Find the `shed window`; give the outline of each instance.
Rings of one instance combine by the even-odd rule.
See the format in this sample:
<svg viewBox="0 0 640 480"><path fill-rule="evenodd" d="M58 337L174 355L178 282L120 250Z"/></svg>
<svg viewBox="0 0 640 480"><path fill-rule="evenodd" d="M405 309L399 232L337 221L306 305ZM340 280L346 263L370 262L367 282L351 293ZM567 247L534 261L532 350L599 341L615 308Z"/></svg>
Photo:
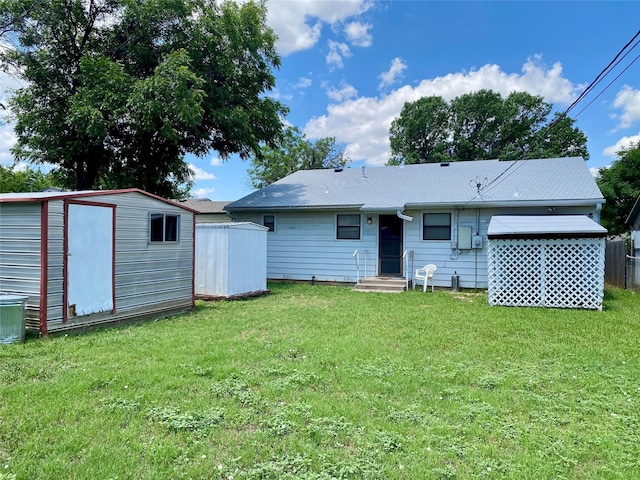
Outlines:
<svg viewBox="0 0 640 480"><path fill-rule="evenodd" d="M263 226L267 227L269 232L274 232L275 230L275 215L264 215L263 218Z"/></svg>
<svg viewBox="0 0 640 480"><path fill-rule="evenodd" d="M178 242L179 220L179 215L162 214L152 213L150 216L150 242Z"/></svg>
<svg viewBox="0 0 640 480"><path fill-rule="evenodd" d="M423 213L423 240L451 240L451 213Z"/></svg>
<svg viewBox="0 0 640 480"><path fill-rule="evenodd" d="M361 218L360 214L339 214L337 217L337 224L336 235L337 239L360 240Z"/></svg>

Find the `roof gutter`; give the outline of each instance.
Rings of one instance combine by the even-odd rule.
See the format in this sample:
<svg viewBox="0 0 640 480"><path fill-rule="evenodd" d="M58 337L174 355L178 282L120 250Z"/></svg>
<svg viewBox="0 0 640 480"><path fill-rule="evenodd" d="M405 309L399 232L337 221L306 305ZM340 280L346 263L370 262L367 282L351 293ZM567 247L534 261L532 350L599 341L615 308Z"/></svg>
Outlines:
<svg viewBox="0 0 640 480"><path fill-rule="evenodd" d="M508 201L490 201L476 200L465 203L457 203L445 202L439 203L435 202L423 203L407 203L405 209L425 209L437 207L440 208L457 208L461 209L470 208L518 207L531 207L538 206L542 207L581 206L595 206L598 210L605 203L605 199L601 198L594 198L592 199L582 199L570 200L572 199L558 200Z"/></svg>

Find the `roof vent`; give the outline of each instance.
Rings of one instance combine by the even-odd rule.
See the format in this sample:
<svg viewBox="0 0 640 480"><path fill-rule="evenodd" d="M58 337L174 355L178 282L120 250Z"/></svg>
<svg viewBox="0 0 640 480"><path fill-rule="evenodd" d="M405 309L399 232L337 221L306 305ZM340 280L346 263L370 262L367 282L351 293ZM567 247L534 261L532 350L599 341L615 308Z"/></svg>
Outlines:
<svg viewBox="0 0 640 480"><path fill-rule="evenodd" d="M447 167L451 164L448 162L441 162L440 165L442 167Z"/></svg>
<svg viewBox="0 0 640 480"><path fill-rule="evenodd" d="M335 167L334 172L338 173L343 171L343 168L336 168Z"/></svg>
<svg viewBox="0 0 640 480"><path fill-rule="evenodd" d="M364 164L361 168L362 173L361 174L361 178L367 178L366 176L366 172Z"/></svg>

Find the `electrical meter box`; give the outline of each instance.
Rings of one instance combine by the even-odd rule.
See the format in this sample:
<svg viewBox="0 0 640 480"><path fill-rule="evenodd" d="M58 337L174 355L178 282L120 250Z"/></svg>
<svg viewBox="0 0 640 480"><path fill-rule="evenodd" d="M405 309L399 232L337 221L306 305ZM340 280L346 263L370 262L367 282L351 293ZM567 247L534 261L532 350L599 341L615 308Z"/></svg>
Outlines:
<svg viewBox="0 0 640 480"><path fill-rule="evenodd" d="M483 237L480 235L473 235L471 241L472 239L472 248L475 249L482 249L483 247Z"/></svg>
<svg viewBox="0 0 640 480"><path fill-rule="evenodd" d="M461 250L468 250L472 248L472 226L460 226L458 230L458 248Z"/></svg>

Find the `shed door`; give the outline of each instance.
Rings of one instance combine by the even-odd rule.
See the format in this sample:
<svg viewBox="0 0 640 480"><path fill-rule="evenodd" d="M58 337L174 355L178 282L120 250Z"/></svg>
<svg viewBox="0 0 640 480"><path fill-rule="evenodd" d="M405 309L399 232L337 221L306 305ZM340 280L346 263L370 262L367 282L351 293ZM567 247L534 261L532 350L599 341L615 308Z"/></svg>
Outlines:
<svg viewBox="0 0 640 480"><path fill-rule="evenodd" d="M78 204L69 204L67 215L66 241L67 247L67 318L105 311L113 311L114 307L113 296L113 284L114 208L110 206L102 206Z"/></svg>

